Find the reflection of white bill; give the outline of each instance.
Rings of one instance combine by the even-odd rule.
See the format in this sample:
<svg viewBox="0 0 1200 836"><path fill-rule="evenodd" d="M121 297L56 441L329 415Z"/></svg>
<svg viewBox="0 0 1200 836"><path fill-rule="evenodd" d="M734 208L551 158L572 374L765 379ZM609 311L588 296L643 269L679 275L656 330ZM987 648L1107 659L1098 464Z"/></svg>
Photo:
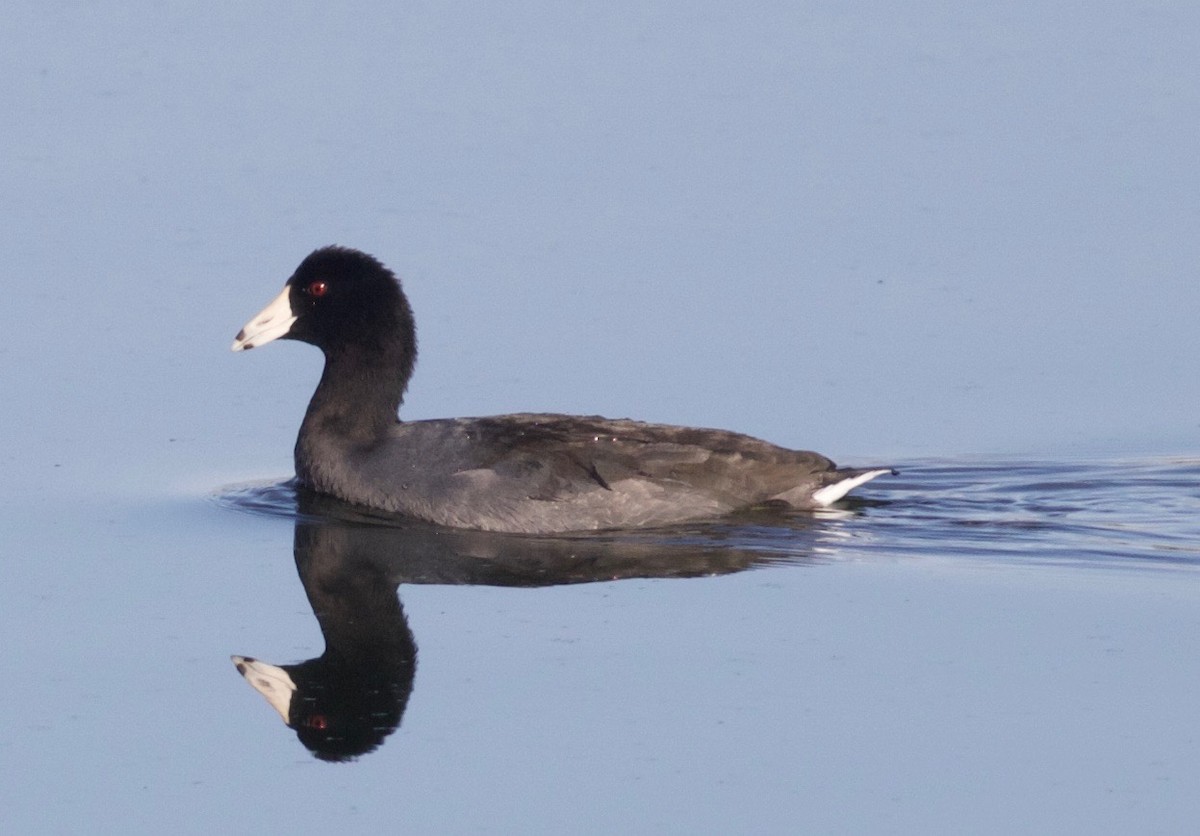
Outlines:
<svg viewBox="0 0 1200 836"><path fill-rule="evenodd" d="M246 681L260 693L279 714L285 723L289 725L290 704L297 687L294 681L284 669L249 657L234 655L230 657Z"/></svg>

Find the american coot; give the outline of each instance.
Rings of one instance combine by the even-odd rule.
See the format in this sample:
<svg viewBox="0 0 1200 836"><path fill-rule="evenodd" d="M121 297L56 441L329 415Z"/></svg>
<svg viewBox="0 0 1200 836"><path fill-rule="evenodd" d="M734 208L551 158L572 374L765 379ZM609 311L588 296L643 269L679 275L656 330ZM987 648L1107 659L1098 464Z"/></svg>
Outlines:
<svg viewBox="0 0 1200 836"><path fill-rule="evenodd" d="M278 297L240 331L231 348L238 352L281 338L309 342L325 352L325 368L302 423L295 448L296 475L308 488L357 504L453 527L533 534L654 526L715 517L752 505L776 504L802 509L822 508L891 468L840 468L818 453L785 449L751 437L726 431L557 414L528 414L402 422L396 416L417 355L413 312L395 276L374 257L346 247L325 247L305 257Z"/></svg>

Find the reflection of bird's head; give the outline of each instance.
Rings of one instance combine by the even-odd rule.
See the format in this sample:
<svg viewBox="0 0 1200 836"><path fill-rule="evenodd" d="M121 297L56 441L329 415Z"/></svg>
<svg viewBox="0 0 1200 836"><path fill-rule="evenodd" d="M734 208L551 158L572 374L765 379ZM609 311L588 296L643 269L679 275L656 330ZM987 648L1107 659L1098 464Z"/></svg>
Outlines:
<svg viewBox="0 0 1200 836"><path fill-rule="evenodd" d="M302 743L320 759L330 761L346 761L367 753L378 747L398 726L411 688L411 679L393 668L355 668L327 655L295 665L275 666L248 657L232 656L239 672L276 710Z"/></svg>

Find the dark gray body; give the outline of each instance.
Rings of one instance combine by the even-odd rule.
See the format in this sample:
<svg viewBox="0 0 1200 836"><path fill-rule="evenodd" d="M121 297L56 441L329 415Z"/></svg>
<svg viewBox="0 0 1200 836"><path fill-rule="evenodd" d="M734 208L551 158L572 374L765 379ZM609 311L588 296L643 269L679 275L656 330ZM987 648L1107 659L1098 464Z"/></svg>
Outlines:
<svg viewBox="0 0 1200 836"><path fill-rule="evenodd" d="M540 414L398 422L379 437L356 442L340 431L337 421L330 422L309 413L296 444L296 474L310 488L350 502L451 526L504 532L547 533L648 526L719 517L737 509L768 502L782 502L796 508L820 507L811 497L816 490L868 471L837 468L831 460L814 452L788 450L751 437L730 432L590 417Z"/></svg>

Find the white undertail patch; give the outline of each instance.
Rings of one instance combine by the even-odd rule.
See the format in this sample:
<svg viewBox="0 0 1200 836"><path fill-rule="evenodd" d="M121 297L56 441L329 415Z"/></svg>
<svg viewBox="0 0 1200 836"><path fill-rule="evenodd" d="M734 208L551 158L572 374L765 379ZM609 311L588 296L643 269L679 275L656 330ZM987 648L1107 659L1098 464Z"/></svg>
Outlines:
<svg viewBox="0 0 1200 836"><path fill-rule="evenodd" d="M812 500L815 504L826 507L841 499L853 489L881 475L891 473L891 468L882 468L868 471L857 476L847 478L819 489L812 494Z"/></svg>

